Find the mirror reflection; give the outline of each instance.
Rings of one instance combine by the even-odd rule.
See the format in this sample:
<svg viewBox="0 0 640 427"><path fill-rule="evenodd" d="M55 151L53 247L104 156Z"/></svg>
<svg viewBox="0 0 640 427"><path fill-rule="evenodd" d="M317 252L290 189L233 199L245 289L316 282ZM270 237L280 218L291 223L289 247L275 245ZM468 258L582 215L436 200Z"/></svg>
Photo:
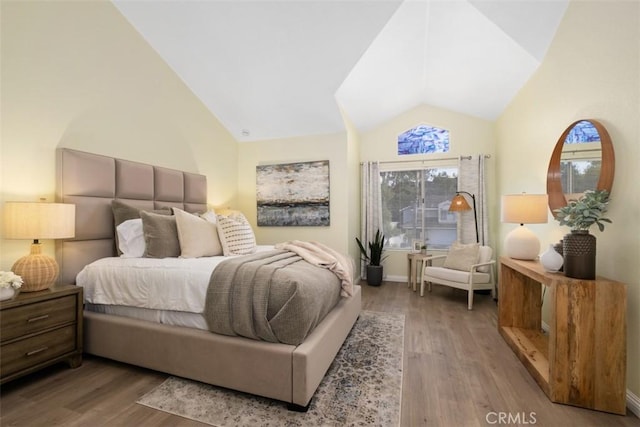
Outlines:
<svg viewBox="0 0 640 427"><path fill-rule="evenodd" d="M606 190L611 192L615 169L615 159L612 141L606 129L599 121L591 119L581 119L568 126L557 141L551 156L547 173L547 193L549 197L549 207L552 212L566 205L569 199L577 199L587 190Z"/></svg>
<svg viewBox="0 0 640 427"><path fill-rule="evenodd" d="M579 198L585 190L596 190L601 171L602 157L601 139L597 129L591 122L584 120L578 122L572 127L564 141L560 160L561 182L563 192L567 200Z"/></svg>

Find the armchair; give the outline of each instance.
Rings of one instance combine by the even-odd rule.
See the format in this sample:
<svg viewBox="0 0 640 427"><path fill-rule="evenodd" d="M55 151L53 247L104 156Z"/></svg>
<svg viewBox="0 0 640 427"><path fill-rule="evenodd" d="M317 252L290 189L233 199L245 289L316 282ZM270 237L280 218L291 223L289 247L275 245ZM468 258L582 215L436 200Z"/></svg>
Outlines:
<svg viewBox="0 0 640 427"><path fill-rule="evenodd" d="M492 259L492 248L488 246L479 246L476 261L466 262L455 259L459 251L453 247L448 254L434 256L423 260L422 275L420 286L420 296L424 296L424 290L425 282L428 283L428 290L431 291L432 282L434 283L468 291L468 310L472 310L473 304L473 296L475 290L495 290L495 277L494 270L495 260ZM433 266L433 260L445 259L444 266Z"/></svg>

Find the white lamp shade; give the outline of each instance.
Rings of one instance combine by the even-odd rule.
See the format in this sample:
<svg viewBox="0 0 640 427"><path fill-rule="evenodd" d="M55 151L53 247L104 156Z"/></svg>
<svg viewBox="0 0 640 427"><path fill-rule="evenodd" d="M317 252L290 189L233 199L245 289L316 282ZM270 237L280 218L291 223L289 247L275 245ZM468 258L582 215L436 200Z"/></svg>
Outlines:
<svg viewBox="0 0 640 427"><path fill-rule="evenodd" d="M545 194L524 194L502 195L501 221L505 223L532 224L543 223L547 223L548 219L548 214L547 210L548 204L548 196Z"/></svg>
<svg viewBox="0 0 640 427"><path fill-rule="evenodd" d="M75 205L71 204L30 202L7 202L4 206L4 230L3 237L6 239L52 239L73 238L75 235Z"/></svg>
<svg viewBox="0 0 640 427"><path fill-rule="evenodd" d="M513 258L527 260L534 260L540 254L540 242L536 235L522 224L528 224L547 223L548 219L547 207L548 205L548 196L545 194L524 194L502 195L501 221L507 223L517 223L521 225L507 234L504 242L505 252L506 256Z"/></svg>

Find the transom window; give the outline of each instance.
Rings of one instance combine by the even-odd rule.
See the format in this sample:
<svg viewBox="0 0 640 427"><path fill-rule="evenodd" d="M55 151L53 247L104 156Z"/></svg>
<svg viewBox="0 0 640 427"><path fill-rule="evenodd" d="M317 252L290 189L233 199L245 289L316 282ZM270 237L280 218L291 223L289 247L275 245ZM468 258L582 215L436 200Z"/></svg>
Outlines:
<svg viewBox="0 0 640 427"><path fill-rule="evenodd" d="M449 151L449 132L448 130L426 125L419 125L403 133L398 136L398 155L422 154L435 153L445 153Z"/></svg>

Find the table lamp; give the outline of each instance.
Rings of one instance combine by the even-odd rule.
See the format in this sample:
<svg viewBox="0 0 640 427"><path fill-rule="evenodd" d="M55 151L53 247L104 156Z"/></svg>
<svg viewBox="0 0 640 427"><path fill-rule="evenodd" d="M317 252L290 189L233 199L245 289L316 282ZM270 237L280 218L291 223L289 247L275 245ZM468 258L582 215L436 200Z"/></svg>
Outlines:
<svg viewBox="0 0 640 427"><path fill-rule="evenodd" d="M521 225L508 233L504 242L506 256L513 258L525 260L532 260L536 259L540 252L540 242L536 235L523 224L530 224L547 223L547 216L548 196L545 194L529 194L524 193L512 195L502 195L502 203L501 220L505 223L517 223Z"/></svg>
<svg viewBox="0 0 640 427"><path fill-rule="evenodd" d="M4 206L4 239L33 239L30 254L20 258L13 264L12 271L23 278L23 285L20 292L32 292L47 289L54 283L58 276L59 268L55 259L42 253L42 245L38 240L43 239L52 239L73 238L75 234L75 205L71 204L35 202L6 202Z"/></svg>
<svg viewBox="0 0 640 427"><path fill-rule="evenodd" d="M472 210L472 208L461 193L467 194L471 197L473 204L473 209L475 228L476 236L476 240L479 244L479 235L477 218L476 207L476 200L474 195L465 191L457 191L455 196L452 198L449 209L450 212L460 212Z"/></svg>

